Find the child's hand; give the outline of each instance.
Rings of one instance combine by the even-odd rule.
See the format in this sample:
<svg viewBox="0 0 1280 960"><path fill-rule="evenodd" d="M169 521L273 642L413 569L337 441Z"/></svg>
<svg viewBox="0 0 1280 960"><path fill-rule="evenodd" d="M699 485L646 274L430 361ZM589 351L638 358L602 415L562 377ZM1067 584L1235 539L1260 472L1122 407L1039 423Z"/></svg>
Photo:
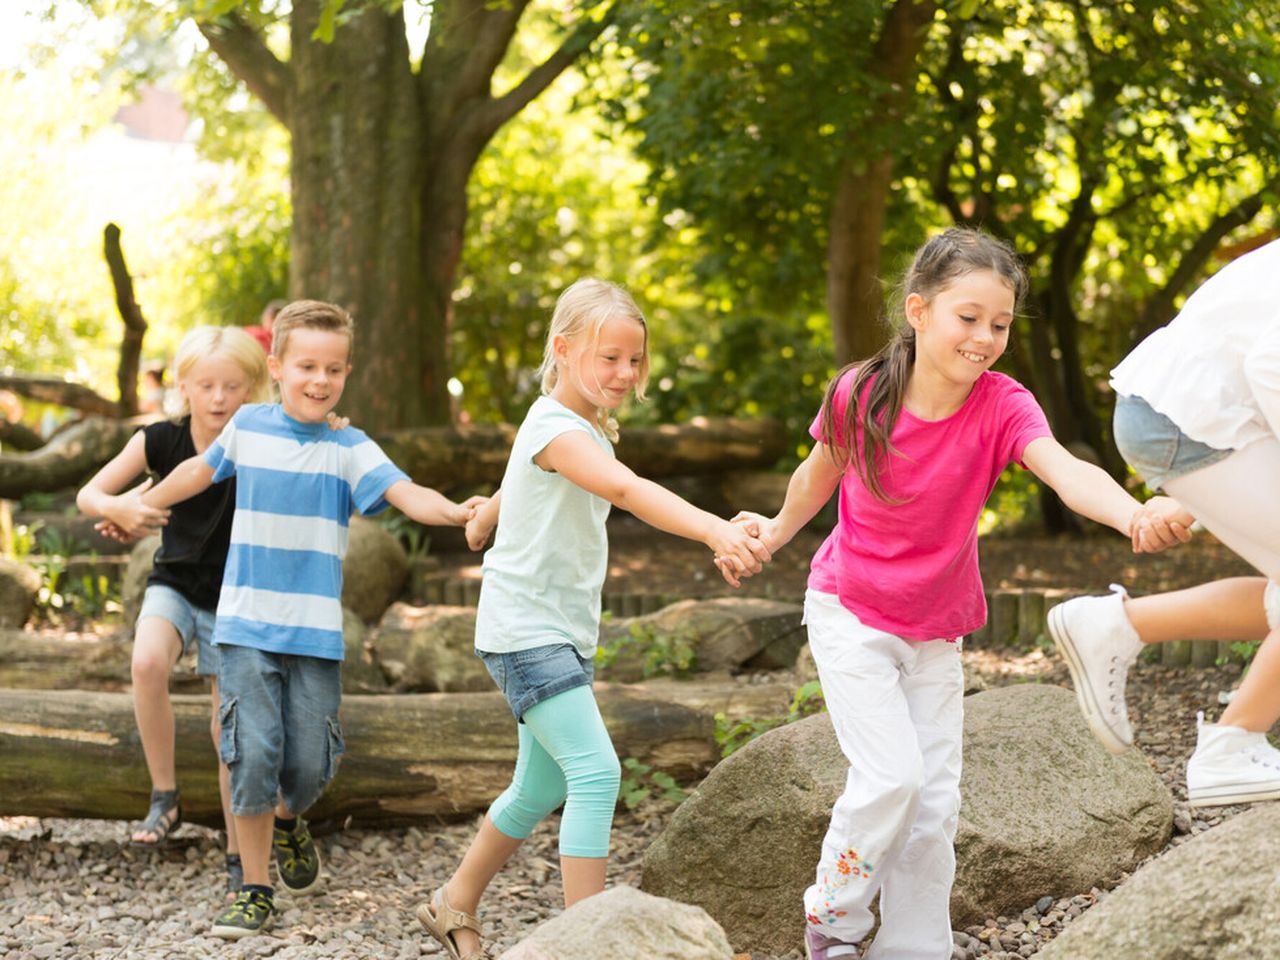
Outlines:
<svg viewBox="0 0 1280 960"><path fill-rule="evenodd" d="M159 531L168 521L171 510L146 506L141 499L142 494L152 486L152 481L149 477L142 484L130 491L111 498L103 514L104 519L112 524L127 537L137 539Z"/></svg>
<svg viewBox="0 0 1280 960"><path fill-rule="evenodd" d="M783 546L777 535L777 519L766 517L760 514L748 511L741 511L729 522L743 525L754 536L760 539L765 545L771 554L775 552Z"/></svg>
<svg viewBox="0 0 1280 960"><path fill-rule="evenodd" d="M733 586L739 586L740 580L759 572L764 564L772 558L767 546L757 537L752 534L745 523L734 523L719 520L706 542L714 550L716 564L722 575Z"/></svg>
<svg viewBox="0 0 1280 960"><path fill-rule="evenodd" d="M1133 551L1137 553L1154 553L1191 540L1192 535L1189 529L1195 518L1176 501L1168 497L1158 496L1146 502L1132 516L1129 529Z"/></svg>
<svg viewBox="0 0 1280 960"><path fill-rule="evenodd" d="M326 421L331 431L335 432L343 429L349 426L350 422L349 418L341 416L332 411L326 415Z"/></svg>
<svg viewBox="0 0 1280 960"><path fill-rule="evenodd" d="M465 528L466 537L469 548L474 551L482 550L488 541L493 531L493 526L484 524L477 514L467 521Z"/></svg>
<svg viewBox="0 0 1280 960"><path fill-rule="evenodd" d="M116 524L111 521L103 519L94 524L94 529L103 536L126 545L135 543L138 538L130 536L120 529Z"/></svg>

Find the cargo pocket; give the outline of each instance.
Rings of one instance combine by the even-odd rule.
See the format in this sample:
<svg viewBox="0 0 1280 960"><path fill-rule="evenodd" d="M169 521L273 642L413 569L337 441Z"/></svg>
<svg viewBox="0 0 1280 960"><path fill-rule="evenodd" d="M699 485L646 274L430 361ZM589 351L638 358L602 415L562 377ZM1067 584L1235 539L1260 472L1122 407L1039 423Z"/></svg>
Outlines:
<svg viewBox="0 0 1280 960"><path fill-rule="evenodd" d="M345 751L345 745L339 717L335 715L327 718L327 744L325 770L324 778L326 783L332 780L337 772L340 760Z"/></svg>
<svg viewBox="0 0 1280 960"><path fill-rule="evenodd" d="M219 753L223 763L229 767L238 760L237 713L236 709L237 700L233 698L221 702L218 709L220 732Z"/></svg>

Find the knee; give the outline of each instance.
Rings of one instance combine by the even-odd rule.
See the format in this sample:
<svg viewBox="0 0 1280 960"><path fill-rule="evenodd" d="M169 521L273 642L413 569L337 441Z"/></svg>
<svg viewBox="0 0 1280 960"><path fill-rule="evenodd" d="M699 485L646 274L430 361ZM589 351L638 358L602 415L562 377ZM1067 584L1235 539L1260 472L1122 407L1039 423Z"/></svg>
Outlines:
<svg viewBox="0 0 1280 960"><path fill-rule="evenodd" d="M616 802L621 780L621 766L615 752L611 748L600 750L594 753L584 762L572 770L566 770L565 775L568 793L598 797L607 797L611 804Z"/></svg>
<svg viewBox="0 0 1280 960"><path fill-rule="evenodd" d="M131 664L131 678L135 687L150 689L161 687L167 688L170 669L170 664L166 659L154 653L140 653L135 651Z"/></svg>

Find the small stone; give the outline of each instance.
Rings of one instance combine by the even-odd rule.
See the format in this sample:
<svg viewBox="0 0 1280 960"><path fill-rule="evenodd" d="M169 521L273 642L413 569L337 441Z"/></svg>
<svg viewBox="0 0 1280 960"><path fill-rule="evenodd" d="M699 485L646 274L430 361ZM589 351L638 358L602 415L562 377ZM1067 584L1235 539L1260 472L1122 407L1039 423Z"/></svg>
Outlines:
<svg viewBox="0 0 1280 960"><path fill-rule="evenodd" d="M1043 915L1054 905L1054 899L1050 896L1045 895L1038 899L1035 905L1035 909L1039 914Z"/></svg>

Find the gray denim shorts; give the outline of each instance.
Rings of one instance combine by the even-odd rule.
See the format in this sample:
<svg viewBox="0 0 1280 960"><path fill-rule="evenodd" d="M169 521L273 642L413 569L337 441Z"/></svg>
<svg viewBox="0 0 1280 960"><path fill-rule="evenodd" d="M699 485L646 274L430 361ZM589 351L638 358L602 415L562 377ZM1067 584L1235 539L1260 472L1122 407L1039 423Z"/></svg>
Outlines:
<svg viewBox="0 0 1280 960"><path fill-rule="evenodd" d="M194 640L197 651L197 674L201 676L214 676L217 672L218 656L217 649L212 642L215 620L215 612L198 607L176 590L163 584L151 584L146 587L142 604L137 618L138 622L149 617L158 617L170 623L179 634L183 646L182 655L188 654Z"/></svg>
<svg viewBox="0 0 1280 960"><path fill-rule="evenodd" d="M537 704L575 687L592 684L594 676L594 662L580 656L573 644L560 643L505 653L475 650L506 699L517 721L521 721L525 712Z"/></svg>
<svg viewBox="0 0 1280 960"><path fill-rule="evenodd" d="M1186 436L1172 420L1155 410L1143 398L1120 395L1117 399L1113 423L1114 440L1121 454L1153 490L1162 488L1168 481L1207 467L1228 457L1233 451L1215 448Z"/></svg>

